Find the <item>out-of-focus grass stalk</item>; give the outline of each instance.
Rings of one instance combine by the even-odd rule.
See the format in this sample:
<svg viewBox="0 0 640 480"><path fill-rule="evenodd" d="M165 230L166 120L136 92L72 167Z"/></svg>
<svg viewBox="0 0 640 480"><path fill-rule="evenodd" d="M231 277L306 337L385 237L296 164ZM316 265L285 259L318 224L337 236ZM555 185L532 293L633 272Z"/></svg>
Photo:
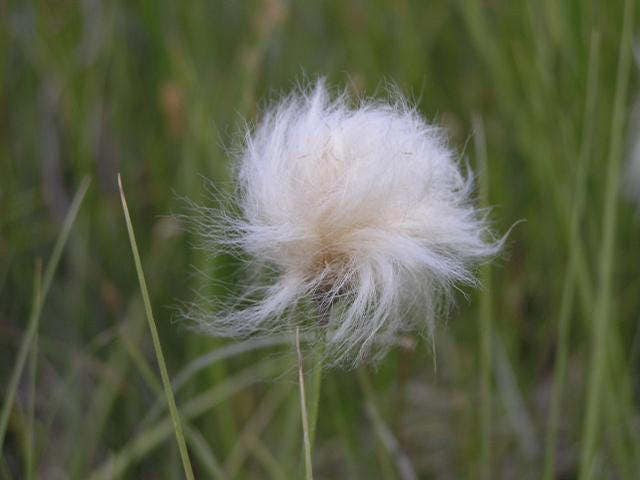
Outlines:
<svg viewBox="0 0 640 480"><path fill-rule="evenodd" d="M606 387L606 375L608 331L612 309L612 281L617 213L617 206L620 178L620 166L626 101L630 70L635 0L626 0L624 10L617 71L616 85L611 127L602 222L602 232L597 297L594 310L592 337L592 346L586 403L586 410L581 448L580 469L580 479L587 479L593 474L600 427L600 414L603 392Z"/></svg>
<svg viewBox="0 0 640 480"><path fill-rule="evenodd" d="M41 311L49 290L71 230L91 180L87 177L84 177L75 195L65 219L44 273L40 294L36 300L35 295L27 329L23 337L18 354L16 364L12 372L7 388L0 417L0 453L2 450L10 413L12 409L19 381L27 360L28 355L38 328Z"/></svg>
<svg viewBox="0 0 640 480"><path fill-rule="evenodd" d="M133 363L136 367L141 376L150 388L160 397L164 396L162 384L158 380L151 366L138 346L129 337L127 329L123 326L120 329L120 333L119 337L123 344Z"/></svg>
<svg viewBox="0 0 640 480"><path fill-rule="evenodd" d="M577 278L578 249L571 248L564 281L558 322L557 345L556 359L554 369L554 379L545 445L545 461L543 475L543 479L550 480L554 477L555 463L555 452L560 414L560 409L566 374L566 367L568 352L568 338L569 322L572 309ZM599 48L599 35L596 31L591 36L588 65L587 89L583 122L582 139L576 175L574 201L571 215L570 234L570 245L576 245L582 242L579 234L580 220L583 214L586 191L586 173L592 149L595 120L595 110L598 88Z"/></svg>
<svg viewBox="0 0 640 480"><path fill-rule="evenodd" d="M80 375L81 372L85 366L84 362L77 362L66 374L50 397L48 410L45 414L41 424L40 438L50 438L53 430L55 421L59 416L64 406L66 406L68 401L67 392L70 391ZM116 328L110 327L98 334L86 344L85 348L80 352L79 357L88 358L95 354L100 349L109 344L116 334L111 332Z"/></svg>
<svg viewBox="0 0 640 480"><path fill-rule="evenodd" d="M228 479L219 462L211 449L209 444L201 432L187 423L185 423L184 427L187 434L189 443L194 452L195 456L200 460L200 463L207 472L207 477L216 480L224 480Z"/></svg>
<svg viewBox="0 0 640 480"><path fill-rule="evenodd" d="M181 405L181 411L185 421L197 418L244 389L262 380L266 375L281 374L282 370L282 363L274 360L261 362L257 365L249 367L231 377L227 380L197 395ZM143 430L87 477L91 480L106 480L122 476L128 467L141 459L168 438L174 431L170 415L157 421L147 429Z"/></svg>
<svg viewBox="0 0 640 480"><path fill-rule="evenodd" d="M482 285L479 302L479 336L480 342L479 357L481 389L480 404L480 477L486 480L491 478L491 452L492 390L492 360L491 356L492 342L491 271L488 263L481 267L480 277ZM489 179L486 142L483 123L480 116L474 115L473 119L474 141L475 151L477 159L480 183L480 200L482 208L486 208L489 204Z"/></svg>
<svg viewBox="0 0 640 480"><path fill-rule="evenodd" d="M511 72L514 69L508 67L507 58L499 48L499 42L492 36L493 31L485 13L486 9L480 0L458 0L459 11L465 22L478 51L482 56L489 67L495 79L496 86L495 91L503 100L505 104L518 104L513 94Z"/></svg>
<svg viewBox="0 0 640 480"><path fill-rule="evenodd" d="M257 460L258 460L268 474L271 479L276 480L286 480L289 478L281 465L277 460L269 449L261 439L250 434L247 439L249 447Z"/></svg>
<svg viewBox="0 0 640 480"><path fill-rule="evenodd" d="M225 479L227 478L213 452L200 431L195 428L190 426L188 422L184 422L184 429L188 443L192 448L195 455L201 462L210 478L217 479ZM157 379L151 367L137 345L130 340L122 328L120 337L125 347L138 371L152 391L158 396L163 396L164 394L162 385Z"/></svg>
<svg viewBox="0 0 640 480"><path fill-rule="evenodd" d="M333 379L326 382L328 392L325 397L327 401L326 411L331 411L330 419L334 425L333 429L341 443L346 462L346 467L347 478L358 478L360 475L358 452L359 439L350 428L351 424L350 419L345 411L345 404L347 404L337 383L337 380Z"/></svg>
<svg viewBox="0 0 640 480"><path fill-rule="evenodd" d="M8 465L4 456L0 456L0 474L2 479L5 480L13 480L13 477L10 470Z"/></svg>
<svg viewBox="0 0 640 480"><path fill-rule="evenodd" d="M290 345L294 337L291 335L283 335L272 338L250 338L241 342L229 344L201 355L194 359L175 375L171 385L176 396L196 374L204 369L222 362L236 357L248 352L280 345ZM146 425L154 422L162 413L166 407L166 402L157 399L149 409L145 416L142 423ZM226 459L231 458L231 453Z"/></svg>
<svg viewBox="0 0 640 480"><path fill-rule="evenodd" d="M183 426L189 444L192 448L195 455L201 462L202 465L206 470L209 477L215 479L225 479L227 478L218 461L207 442L199 430L191 426L185 421ZM126 331L122 327L120 337L134 364L150 389L160 398L164 395L163 388L143 354L137 345L129 339Z"/></svg>
<svg viewBox="0 0 640 480"><path fill-rule="evenodd" d="M302 419L305 467L306 480L313 480L310 433L305 392L303 359L300 344L299 326L296 329L296 339L295 339L298 364L298 370L300 397L301 415Z"/></svg>
<svg viewBox="0 0 640 480"><path fill-rule="evenodd" d="M108 422L111 411L121 391L113 381L105 379L99 383L91 394L86 416L93 421L86 422L80 433L83 450L78 448L69 468L71 478L85 477L87 466L93 459L103 437L103 432ZM127 328L128 339L135 344L143 338L144 334L145 323L142 303L136 296L129 304L124 313L125 320L124 325L118 328ZM115 378L124 379L129 367L129 357L125 347L120 343L116 343L104 363Z"/></svg>
<svg viewBox="0 0 640 480"><path fill-rule="evenodd" d="M290 464L286 467L290 477L301 477L300 473L304 467L302 463L304 460L300 453L300 437L299 433L300 427L300 408L299 395L296 391L296 394L287 399L279 423L282 432L280 443L277 447L277 455L283 459L297 459L295 460L290 460Z"/></svg>
<svg viewBox="0 0 640 480"><path fill-rule="evenodd" d="M547 145L541 144L538 136L532 134L529 115L522 108L519 93L520 84L512 74L514 70L508 59L510 54L504 54L499 45L504 44L489 23L488 14L490 10L486 8L477 0L459 0L459 11L464 19L475 46L487 65L495 84L494 91L501 106L514 120L525 119L529 121L515 125L515 132L523 146L533 150L532 158L538 160L530 164L538 171L538 180L555 184L559 181L551 160L555 157ZM562 188L551 188L551 192L553 201L563 217L559 222L563 227L563 232L569 249L576 250L578 277L578 292L582 303L587 305L587 311L591 312L591 302L593 298L587 257L581 245L570 245L570 204L568 196L562 195ZM532 82L528 87L530 98L538 98L547 94L546 90L533 95L534 89L538 87L531 76ZM557 9L553 8L553 12L550 17L556 17L553 23L557 26L559 21ZM549 113L545 108L537 110L536 115L545 115L545 122ZM522 62L528 61L528 57L516 56L514 60ZM543 52L542 47L538 52Z"/></svg>
<svg viewBox="0 0 640 480"><path fill-rule="evenodd" d="M378 462L380 477L382 478L394 480L398 478L389 451L381 440L378 434L377 426L373 424L374 430L376 434L376 458ZM370 380L363 368L360 368L356 373L365 406L368 402L372 402L371 397L375 397L375 393ZM371 422L374 423L377 418L370 418ZM370 410L365 413L370 414Z"/></svg>
<svg viewBox="0 0 640 480"><path fill-rule="evenodd" d="M401 480L415 480L418 478L410 459L402 449L397 439L391 430L385 422L380 412L375 399L376 394L369 378L365 370L361 367L357 372L358 379L364 398L366 412L369 419L373 425L375 433L384 449L388 458L392 461ZM385 474L384 478L397 478L394 471ZM382 464L384 469L385 464L383 460Z"/></svg>
<svg viewBox="0 0 640 480"><path fill-rule="evenodd" d="M186 445L182 428L164 358L154 318L144 275L131 220L124 193L120 175L118 173L118 185L129 238L138 278L142 295L149 326L151 332L154 348L169 409L182 462L185 475L188 480L193 480L194 476Z"/></svg>
<svg viewBox="0 0 640 480"><path fill-rule="evenodd" d="M237 478L244 462L250 452L251 446L260 436L263 431L272 420L277 410L288 397L290 392L289 384L279 388L272 388L261 401L238 437L235 445L225 461L224 470L228 478Z"/></svg>
<svg viewBox="0 0 640 480"><path fill-rule="evenodd" d="M26 462L25 470L26 474L25 476L27 480L31 480L35 478L35 473L36 469L35 462L35 457L36 453L35 448L35 414L36 392L37 359L38 353L38 328L35 331L30 353L29 378L29 399L27 415ZM42 262L39 257L36 262L34 285L34 301L38 304L41 300L42 276Z"/></svg>

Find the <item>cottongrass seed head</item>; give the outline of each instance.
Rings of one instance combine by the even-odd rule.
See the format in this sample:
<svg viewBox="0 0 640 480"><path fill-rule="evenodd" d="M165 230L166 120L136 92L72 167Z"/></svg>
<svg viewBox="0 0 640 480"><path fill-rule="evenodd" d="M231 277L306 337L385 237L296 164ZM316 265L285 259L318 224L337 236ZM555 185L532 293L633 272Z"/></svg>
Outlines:
<svg viewBox="0 0 640 480"><path fill-rule="evenodd" d="M243 295L220 311L198 308L190 314L212 335L237 337L293 331L295 324L312 331L325 346L325 363L355 366L363 360L377 360L403 332L415 331L432 334L436 318L447 311L455 284L475 285L474 266L498 253L502 242L494 240L487 226L486 213L472 206L473 181L470 173L463 174L456 155L451 150L441 129L427 122L399 93L393 93L391 103L368 100L354 100L344 93L332 99L322 79L312 88L301 88L267 109L254 129L249 127L236 157L237 215L222 209L209 209L199 218L200 230L211 244L224 247L249 264L252 276Z"/></svg>

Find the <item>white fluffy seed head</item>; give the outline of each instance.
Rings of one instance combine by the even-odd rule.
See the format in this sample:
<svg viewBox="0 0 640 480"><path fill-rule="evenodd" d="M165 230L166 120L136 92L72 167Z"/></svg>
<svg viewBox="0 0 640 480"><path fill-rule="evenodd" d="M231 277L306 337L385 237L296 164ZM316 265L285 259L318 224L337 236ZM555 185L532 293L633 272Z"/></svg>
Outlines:
<svg viewBox="0 0 640 480"><path fill-rule="evenodd" d="M361 360L378 358L401 332L414 331L432 333L435 319L450 304L451 290L456 283L475 284L473 266L497 253L501 242L494 242L488 229L484 213L471 205L472 175L464 175L440 128L430 125L396 93L392 104L366 100L353 102L345 93L332 100L321 80L311 89L301 89L268 109L256 127L248 130L236 164L238 216L209 210L205 234L215 243L230 247L244 260L250 260L254 275L243 297L221 313L200 311L192 315L212 334L233 337L287 330L297 323L321 331L328 363L357 365Z"/></svg>

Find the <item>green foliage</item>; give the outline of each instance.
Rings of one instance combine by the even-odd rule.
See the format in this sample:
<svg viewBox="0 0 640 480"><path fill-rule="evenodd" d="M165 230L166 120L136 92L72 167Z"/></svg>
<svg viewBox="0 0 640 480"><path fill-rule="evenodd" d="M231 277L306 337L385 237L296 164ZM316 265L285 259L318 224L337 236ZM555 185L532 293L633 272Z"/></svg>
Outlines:
<svg viewBox="0 0 640 480"><path fill-rule="evenodd" d="M202 177L210 178L221 192L230 192L230 154L244 119L255 120L265 102L292 88L299 79L327 75L330 84L359 93L381 94L392 81L416 101L421 113L446 127L452 142L480 175L479 202L492 205L496 231L506 232L514 223L504 257L481 272L486 288L463 299L437 331L435 341L408 337L376 368L358 372L324 371L305 368L315 478L555 478L636 478L640 469L639 405L640 217L622 193L627 147L635 138L629 123L637 82L630 45L639 12L628 2L467 0L426 2L253 0L245 2L95 1L77 2L0 2L0 396L4 408L0 478L180 478L183 473L170 413L155 359L117 191L116 172L122 171L158 334L196 478L303 478L305 466L294 340L236 343L199 335L178 320L177 310L200 294L210 298L232 294L242 277L233 260L203 251L178 214L187 213L183 196L213 206ZM40 296L33 297L34 263L59 256L59 268L45 271ZM87 175L93 179L72 228L64 219L77 210L71 198Z"/></svg>

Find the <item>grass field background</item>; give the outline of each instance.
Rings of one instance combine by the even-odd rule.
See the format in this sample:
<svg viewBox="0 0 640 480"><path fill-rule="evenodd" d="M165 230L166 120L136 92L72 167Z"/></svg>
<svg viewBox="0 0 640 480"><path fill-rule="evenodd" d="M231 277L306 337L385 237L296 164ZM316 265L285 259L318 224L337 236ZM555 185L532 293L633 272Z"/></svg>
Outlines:
<svg viewBox="0 0 640 480"><path fill-rule="evenodd" d="M627 156L638 132L631 115L637 91L637 70L632 47L640 8L632 1L336 1L31 1L0 1L0 397L2 401L0 478L182 478L183 471L148 328L115 178L121 172L161 341L196 478L303 478L304 464L294 342L290 338L237 342L201 336L180 321L176 310L199 294L217 298L239 282L236 263L201 250L179 215L187 212L184 197L214 207L205 178L223 191L231 191L229 152L245 119L256 121L263 106L303 80L325 76L335 89L383 97L388 83L399 85L428 119L446 127L453 147L479 174L478 201L494 207L491 215L498 233L512 229L503 257L480 271L484 289L458 293L458 305L435 332L436 368L430 340L408 336L375 368L323 371L320 391L308 371L308 396L320 394L313 454L315 478L637 478L640 474L640 215L627 195Z"/></svg>

